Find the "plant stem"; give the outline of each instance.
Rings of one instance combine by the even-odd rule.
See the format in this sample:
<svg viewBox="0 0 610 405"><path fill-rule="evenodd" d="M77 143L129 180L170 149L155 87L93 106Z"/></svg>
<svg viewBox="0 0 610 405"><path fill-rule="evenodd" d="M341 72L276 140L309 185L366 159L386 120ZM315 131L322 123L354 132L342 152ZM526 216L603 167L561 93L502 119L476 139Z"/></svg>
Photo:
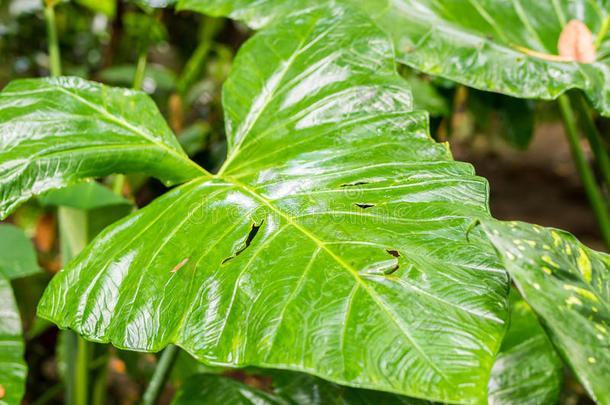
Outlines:
<svg viewBox="0 0 610 405"><path fill-rule="evenodd" d="M574 113L569 98L565 95L561 95L558 100L565 126L567 139L569 143L573 158L597 221L607 248L610 249L610 219L607 207L590 168L587 162L583 151L579 142L579 136L575 121Z"/></svg>
<svg viewBox="0 0 610 405"><path fill-rule="evenodd" d="M50 71L51 76L56 77L61 76L61 65L55 17L54 2L46 1L44 11L47 29L48 51L49 55Z"/></svg>
<svg viewBox="0 0 610 405"><path fill-rule="evenodd" d="M100 363L95 372L92 386L91 403L93 405L106 405L107 378L108 379L108 355L104 355L98 359ZM108 346L97 346L107 351L108 351Z"/></svg>
<svg viewBox="0 0 610 405"><path fill-rule="evenodd" d="M76 369L75 394L75 405L88 405L89 381L89 364L90 344L79 336L78 343L78 349Z"/></svg>
<svg viewBox="0 0 610 405"><path fill-rule="evenodd" d="M147 62L148 47L139 54L136 69L133 85L134 90L141 90L143 79L144 79Z"/></svg>
<svg viewBox="0 0 610 405"><path fill-rule="evenodd" d="M579 113L580 119L581 127L589 142L591 148L594 154L606 186L610 188L610 160L594 121L589 106L581 94L575 94L571 99L575 103L577 112Z"/></svg>
<svg viewBox="0 0 610 405"><path fill-rule="evenodd" d="M173 344L169 344L163 352L150 382L142 398L142 405L152 405L156 404L162 392L163 388L179 352L179 348Z"/></svg>
<svg viewBox="0 0 610 405"><path fill-rule="evenodd" d="M606 17L602 23L602 25L595 42L595 48L598 49L602 43L610 27L610 15Z"/></svg>
<svg viewBox="0 0 610 405"><path fill-rule="evenodd" d="M136 69L133 85L133 89L137 90L141 90L142 85L145 74L146 69L148 52L148 47L139 53ZM125 182L125 175L121 174L116 174L113 184L113 192L118 195L122 196Z"/></svg>

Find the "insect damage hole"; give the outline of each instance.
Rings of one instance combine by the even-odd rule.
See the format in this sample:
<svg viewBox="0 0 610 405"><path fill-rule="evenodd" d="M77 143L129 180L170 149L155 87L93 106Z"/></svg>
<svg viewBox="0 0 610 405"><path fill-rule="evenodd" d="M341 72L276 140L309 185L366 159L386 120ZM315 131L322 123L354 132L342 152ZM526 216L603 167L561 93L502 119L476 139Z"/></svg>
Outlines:
<svg viewBox="0 0 610 405"><path fill-rule="evenodd" d="M355 203L355 205L363 209L365 209L376 206L376 204L372 203Z"/></svg>
<svg viewBox="0 0 610 405"><path fill-rule="evenodd" d="M397 250L390 249L386 249L386 252L392 256L397 258L402 256L401 255Z"/></svg>
<svg viewBox="0 0 610 405"><path fill-rule="evenodd" d="M369 182L365 181L359 181L355 182L349 183L344 183L339 186L340 187L351 187L356 186L369 184Z"/></svg>
<svg viewBox="0 0 610 405"><path fill-rule="evenodd" d="M385 275L390 275L397 271L400 267L400 264L396 264L393 268L389 269L384 272Z"/></svg>
<svg viewBox="0 0 610 405"><path fill-rule="evenodd" d="M254 239L263 223L265 223L263 219L260 224L256 226L256 223L252 223L250 232L247 236L244 246L242 248L235 252L235 254L231 256L224 259L221 263L221 265L236 257L245 251L250 245L253 239Z"/></svg>

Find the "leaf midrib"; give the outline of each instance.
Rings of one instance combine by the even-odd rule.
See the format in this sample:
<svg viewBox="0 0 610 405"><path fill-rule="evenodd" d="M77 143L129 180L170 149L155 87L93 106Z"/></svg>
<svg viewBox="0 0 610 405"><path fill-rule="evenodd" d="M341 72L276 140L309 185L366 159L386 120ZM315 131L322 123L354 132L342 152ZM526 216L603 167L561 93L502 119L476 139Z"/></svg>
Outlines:
<svg viewBox="0 0 610 405"><path fill-rule="evenodd" d="M292 217L276 207L263 197L251 189L246 185L233 178L228 178L220 176L215 176L217 179L231 183L253 196L260 201L275 213L286 220L291 226L300 231L334 259L340 266L346 269L365 290L379 307L397 327L408 340L424 360L429 364L431 368L449 384L452 385L449 379L432 361L419 345L413 338L408 331L403 328L398 320L392 312L387 309L383 302L369 286L360 276L357 270L347 263L323 242L305 228L294 221Z"/></svg>

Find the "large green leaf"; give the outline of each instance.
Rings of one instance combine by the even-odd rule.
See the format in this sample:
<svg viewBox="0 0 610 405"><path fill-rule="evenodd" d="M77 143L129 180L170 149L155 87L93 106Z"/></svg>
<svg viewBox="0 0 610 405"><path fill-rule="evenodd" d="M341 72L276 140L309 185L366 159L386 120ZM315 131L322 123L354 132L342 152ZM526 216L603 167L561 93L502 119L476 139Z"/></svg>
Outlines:
<svg viewBox="0 0 610 405"><path fill-rule="evenodd" d="M429 402L377 391L350 388L337 385L315 377L300 373L290 372L276 372L271 374L273 378L272 383L274 394L254 388L223 376L211 374L203 374L195 375L186 380L172 401L172 405L213 405L224 403L235 405L416 405L433 404Z"/></svg>
<svg viewBox="0 0 610 405"><path fill-rule="evenodd" d="M162 180L169 184L183 182L206 173L188 159L151 99L143 93L130 90L111 88L77 78L60 78L56 79L26 79L12 82L0 94L0 217L4 217L20 203L33 196L55 188L59 188L86 178L101 177L118 172L124 173L145 172Z"/></svg>
<svg viewBox="0 0 610 405"><path fill-rule="evenodd" d="M505 337L499 354L494 365L489 385L489 398L488 403L492 405L515 404L557 404L563 377L563 364L537 319L529 306L515 291L511 291L511 318L510 327Z"/></svg>
<svg viewBox="0 0 610 405"><path fill-rule="evenodd" d="M568 89L579 88L585 91L595 107L606 116L610 114L610 34L600 40L596 63L557 62L522 52L521 47L544 54L557 55L559 36L568 22L573 19L581 20L596 35L602 34L610 21L610 3L606 0L548 0L544 1L504 0L457 0L449 1L427 0L377 0L362 2L358 0L347 0L360 4L369 11L379 25L389 33L394 40L399 61L425 72L443 76L469 86L523 98L553 99Z"/></svg>
<svg viewBox="0 0 610 405"><path fill-rule="evenodd" d="M23 359L24 349L24 343L21 334L21 321L13 295L12 289L9 281L0 273L0 394L0 405L15 405L19 404L24 393L25 389L25 381L27 373L27 367Z"/></svg>
<svg viewBox="0 0 610 405"><path fill-rule="evenodd" d="M610 256L588 249L567 232L516 222L484 222L484 229L503 260L516 285L526 300L540 318L553 342L591 396L600 404L610 404L610 386L607 381L610 373Z"/></svg>
<svg viewBox="0 0 610 405"><path fill-rule="evenodd" d="M391 41L366 16L338 9L323 8L295 15L283 24L257 34L241 48L223 93L229 154L221 171L211 179L202 177L174 189L140 211L104 231L86 250L54 278L39 306L40 315L96 341L111 342L121 348L157 351L172 341L207 364L291 369L315 374L339 383L452 402L473 403L486 396L488 377L506 327L508 282L492 248L477 235L470 244L464 236L473 216L488 216L486 180L474 176L471 165L454 162L446 146L437 144L427 134L427 115L412 111L412 98L406 83L395 73Z"/></svg>
<svg viewBox="0 0 610 405"><path fill-rule="evenodd" d="M40 267L38 266L36 252L30 239L26 236L22 230L14 226L6 224L0 224L0 274L9 279L24 277L34 274L40 271Z"/></svg>
<svg viewBox="0 0 610 405"><path fill-rule="evenodd" d="M548 0L544 1L504 0L339 0L365 10L394 39L398 61L425 72L442 76L475 88L526 98L553 99L568 89L577 88L584 90L596 108L606 116L610 116L610 35L604 35L610 23L610 3L606 0ZM298 9L310 8L315 1L285 0L179 0L178 7L217 16L221 15L244 21L254 28L260 28ZM601 37L597 51L597 61L591 64L571 62L559 62L546 59L544 55L557 55L559 35L571 19L581 20L593 33L596 41ZM523 48L539 53L543 56L533 56L531 52L524 52Z"/></svg>

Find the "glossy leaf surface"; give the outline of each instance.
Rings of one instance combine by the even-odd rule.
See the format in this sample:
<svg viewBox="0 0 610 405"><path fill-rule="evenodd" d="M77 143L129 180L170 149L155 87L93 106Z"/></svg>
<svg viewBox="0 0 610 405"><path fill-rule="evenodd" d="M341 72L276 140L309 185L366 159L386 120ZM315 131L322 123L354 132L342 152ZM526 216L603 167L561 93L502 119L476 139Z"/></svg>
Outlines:
<svg viewBox="0 0 610 405"><path fill-rule="evenodd" d="M271 374L273 378L272 383L273 393L260 390L223 376L211 374L205 374L195 375L186 380L172 401L172 405L215 405L221 403L236 405L416 405L433 404L426 401L418 400L387 393L340 386L315 377L304 374L292 372L276 372Z"/></svg>
<svg viewBox="0 0 610 405"><path fill-rule="evenodd" d="M610 22L610 4L605 0L555 0L551 1L459 0L449 1L425 0L342 0L347 3L366 11L394 40L399 61L424 72L445 77L475 88L525 98L553 99L568 89L577 88L584 90L596 108L604 115L610 116L610 36L608 29ZM244 21L253 28L260 28L299 9L311 7L316 2L299 0L264 0L260 1L242 0L179 0L178 7L217 16L221 15ZM561 32L572 18L581 21L592 31L597 47L597 60L593 64L548 60L558 55L558 43Z"/></svg>
<svg viewBox="0 0 610 405"><path fill-rule="evenodd" d="M25 390L25 381L27 373L27 367L23 359L24 351L24 343L21 334L21 321L10 283L11 282L0 273L0 392L4 394L0 398L0 405L18 405L20 402Z"/></svg>
<svg viewBox="0 0 610 405"><path fill-rule="evenodd" d="M101 177L114 173L146 173L170 184L182 182L204 174L203 170L187 158L152 100L143 93L130 90L111 88L77 78L61 78L57 79L28 79L12 81L0 94L0 217L4 217L20 203L33 196L55 188L60 188L87 178Z"/></svg>
<svg viewBox="0 0 610 405"><path fill-rule="evenodd" d="M294 16L285 23L259 33L242 46L223 92L228 148L226 163L214 179L199 178L172 190L142 210L103 232L81 255L54 278L39 306L40 315L97 341L110 342L121 348L156 351L173 341L207 364L248 365L304 371L340 383L433 399L472 404L485 396L489 373L506 326L508 285L506 273L499 268L494 250L477 236L469 243L464 236L473 216L488 216L487 185L468 164L454 162L446 146L435 143L428 135L426 114L412 111L410 90L394 70L392 42L366 15L324 8Z"/></svg>
<svg viewBox="0 0 610 405"><path fill-rule="evenodd" d="M484 229L504 261L507 270L525 299L540 318L554 344L593 399L602 404L610 403L610 386L607 379L610 373L610 257L585 247L567 232L521 223L485 222Z"/></svg>
<svg viewBox="0 0 610 405"><path fill-rule="evenodd" d="M563 377L563 364L540 324L529 306L515 291L511 291L511 320L509 329L505 337L499 354L494 365L489 385L489 397L488 404L492 405L511 404L553 404L558 403L560 390Z"/></svg>
<svg viewBox="0 0 610 405"><path fill-rule="evenodd" d="M40 271L37 261L36 252L33 244L30 239L26 236L22 230L14 226L6 224L0 224L0 262L0 273L9 280L17 278L24 277L34 274Z"/></svg>
<svg viewBox="0 0 610 405"><path fill-rule="evenodd" d="M352 2L366 8L380 26L392 35L394 40L399 61L425 72L439 75L475 88L526 98L553 99L568 89L577 88L584 90L595 107L606 116L610 116L610 35L605 35L610 16L610 5L607 0L561 0L545 1L463 0L447 1L425 0L378 0L362 2L354 0ZM594 39L599 41L596 62L591 64L553 61L544 56L534 56L529 50L548 55L558 55L558 43L561 32L571 19L582 21L594 34Z"/></svg>

